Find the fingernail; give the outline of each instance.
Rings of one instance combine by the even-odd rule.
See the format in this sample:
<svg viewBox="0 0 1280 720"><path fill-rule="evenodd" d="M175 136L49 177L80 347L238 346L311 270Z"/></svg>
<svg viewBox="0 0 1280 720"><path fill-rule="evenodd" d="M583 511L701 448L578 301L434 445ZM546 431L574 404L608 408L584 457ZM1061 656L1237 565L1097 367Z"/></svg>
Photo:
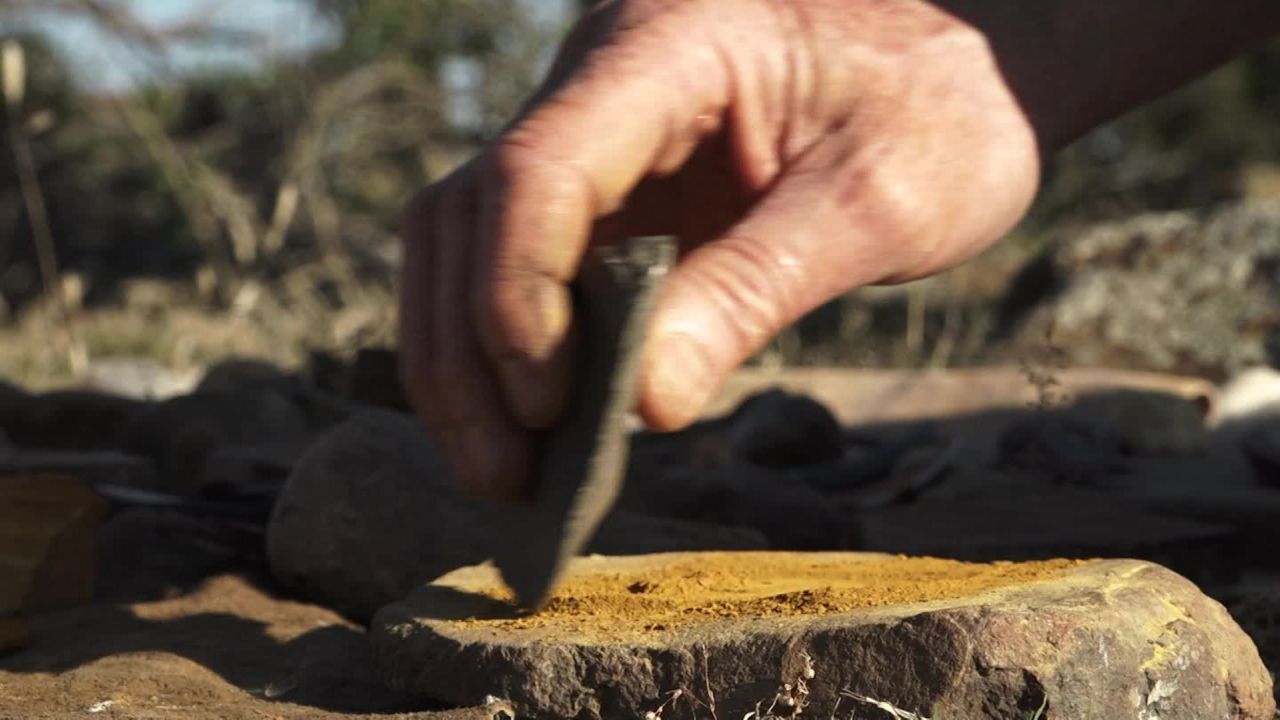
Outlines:
<svg viewBox="0 0 1280 720"><path fill-rule="evenodd" d="M652 358L649 387L665 421L673 428L682 427L693 421L699 415L715 388L715 378L705 352L692 338L683 334L673 334L659 340Z"/></svg>

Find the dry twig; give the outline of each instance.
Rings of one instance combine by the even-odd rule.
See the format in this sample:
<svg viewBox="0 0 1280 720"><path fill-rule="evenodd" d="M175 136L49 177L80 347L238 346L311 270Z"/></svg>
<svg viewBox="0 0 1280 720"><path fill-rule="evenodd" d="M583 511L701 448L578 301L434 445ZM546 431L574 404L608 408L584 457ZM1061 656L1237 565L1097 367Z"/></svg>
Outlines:
<svg viewBox="0 0 1280 720"><path fill-rule="evenodd" d="M82 376L87 368L87 354L75 331L73 318L64 294L57 257L56 245L34 155L22 117L26 75L24 50L18 42L10 40L5 42L0 53L0 59L9 143L15 160L15 168L32 231L38 269L46 297L56 310L65 344L65 350L69 368L74 375Z"/></svg>

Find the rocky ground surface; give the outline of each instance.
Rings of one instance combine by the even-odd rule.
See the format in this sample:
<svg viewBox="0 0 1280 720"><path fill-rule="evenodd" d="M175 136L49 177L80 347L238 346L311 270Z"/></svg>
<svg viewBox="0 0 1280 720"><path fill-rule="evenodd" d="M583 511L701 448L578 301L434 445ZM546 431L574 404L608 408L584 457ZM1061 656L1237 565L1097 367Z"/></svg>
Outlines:
<svg viewBox="0 0 1280 720"><path fill-rule="evenodd" d="M1135 367L1224 379L1245 369L1280 360L1280 316L1276 303L1280 286L1280 201L1247 202L1203 211L1148 214L1098 226L1054 243L1015 277L995 339L1006 344L1011 356L1049 340L1071 365Z"/></svg>
<svg viewBox="0 0 1280 720"><path fill-rule="evenodd" d="M120 717L370 716L388 712L424 713L501 696L548 715L519 691L520 672L466 673L481 685L456 684L447 673L424 685L420 664L399 661L386 631L421 615L402 603L379 616L381 664L376 666L361 623L441 573L483 561L495 529L475 501L456 493L431 443L413 417L251 365L222 367L206 380L207 390L177 402L111 401L86 393L14 398L104 408L102 420L84 412L80 439L100 437L97 453L12 448L2 459L23 473L5 482L42 542L9 605L0 669L0 697L23 709L13 717L64 717L117 708ZM1275 503L1264 446L1239 443L1269 425L1252 400L1276 378L1261 371L1224 388L1192 378L1123 372L1062 371L1051 398L1014 367L941 374L815 370L745 372L728 385L709 419L682 435L636 435L626 494L591 549L614 556L689 550L873 550L974 560L1133 557L1163 562L1225 603L1269 663L1279 660L1274 579ZM1143 606L1176 605L1196 608L1194 627L1221 627L1206 635L1188 631L1188 648L1232 658L1252 648L1214 604L1174 574L1152 571ZM975 652L995 651L976 618L1001 618L999 604L975 606L969 595L963 622L950 615L941 627L970 629L914 635L923 657L954 658L942 651L959 643ZM900 708L969 707L948 694L894 695L877 685L849 692ZM80 479L80 491L52 491L30 479L40 466ZM1097 588L1061 602L1087 605L1096 619L1122 615ZM1241 666L1248 681L1214 698L1268 692L1270 679ZM274 419L275 436L242 433L250 410ZM642 710L658 707L679 684L645 695L628 694ZM131 454L105 448L135 432L151 438ZM1043 688L1072 686L1040 665L1031 674ZM994 707L1033 701L1006 682ZM1152 628L1128 625L1104 630L1135 643ZM62 496L84 498L84 486L105 510L82 510ZM1059 627L1063 621L1014 614L1024 627ZM92 595L75 581L96 565ZM501 717L502 706L472 708L478 717ZM689 716L692 694L667 717ZM223 394L250 393L255 402L229 402ZM1056 606L1041 597L1032 603L1051 616ZM421 629L403 647L422 643ZM21 426L39 438L37 423Z"/></svg>
<svg viewBox="0 0 1280 720"><path fill-rule="evenodd" d="M820 369L748 370L731 380L704 421L679 435L634 434L625 494L591 550L618 557L691 550L852 551L936 555L965 561L1130 558L1162 564L1225 605L1273 670L1280 668L1280 404L1280 374L1264 368L1277 327L1262 298L1275 296L1273 206L1253 202L1209 214L1143 218L1086 233L1025 270L1019 302L1032 310L1010 317L1004 341L1018 364L934 372ZM481 703L485 698L379 690L388 678L420 691L399 672L375 671L363 623L442 573L486 560L496 529L485 509L456 492L435 450L403 405L390 353L368 349L350 358L316 355L289 372L263 361L233 361L176 370L153 362L95 361L80 387L42 391L0 386L0 717L307 717L439 712L449 702ZM1172 297L1215 282L1234 288L1185 313ZM1064 368L1092 362L1188 371L1183 375ZM343 343L359 343L365 319L331 328ZM920 642L939 653L960 635L929 631ZM637 703L637 716L675 698L659 694ZM499 717L507 710L491 704L462 717ZM1197 595L1193 617L1210 617L1213 605ZM1234 264L1214 253L1212 237L1240 259ZM513 690L512 678L493 678L494 695ZM856 719L889 711L845 705ZM1240 698L1269 684L1263 677L1236 692ZM1242 329L1239 343L1218 337L1229 326ZM666 704L668 720L689 705ZM980 627L965 640L980 650Z"/></svg>

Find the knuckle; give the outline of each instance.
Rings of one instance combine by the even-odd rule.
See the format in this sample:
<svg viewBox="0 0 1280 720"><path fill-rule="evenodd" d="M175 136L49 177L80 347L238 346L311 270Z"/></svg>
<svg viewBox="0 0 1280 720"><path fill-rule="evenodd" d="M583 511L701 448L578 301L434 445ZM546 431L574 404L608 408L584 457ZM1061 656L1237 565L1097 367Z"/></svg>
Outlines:
<svg viewBox="0 0 1280 720"><path fill-rule="evenodd" d="M574 198L580 196L587 184L585 174L579 166L567 161L556 152L554 144L562 141L555 129L546 126L550 123L535 115L523 122L498 141L489 155L486 171L490 185L497 191L490 195L510 207L522 201L533 200L554 203L560 198Z"/></svg>
<svg viewBox="0 0 1280 720"><path fill-rule="evenodd" d="M528 172L528 168L540 162L544 154L536 133L528 127L535 121L526 119L499 139L492 147L486 157L485 174L489 181L504 187L519 181L523 173Z"/></svg>
<svg viewBox="0 0 1280 720"><path fill-rule="evenodd" d="M879 148L861 154L854 162L838 168L835 199L840 221L852 228L860 228L859 235L868 239L870 246L865 249L881 268L877 275L869 280L879 283L894 283L910 278L918 267L932 257L943 242L942 228L938 227L937 212L922 208L922 199L930 196L929 189L914 177L908 163L896 149Z"/></svg>

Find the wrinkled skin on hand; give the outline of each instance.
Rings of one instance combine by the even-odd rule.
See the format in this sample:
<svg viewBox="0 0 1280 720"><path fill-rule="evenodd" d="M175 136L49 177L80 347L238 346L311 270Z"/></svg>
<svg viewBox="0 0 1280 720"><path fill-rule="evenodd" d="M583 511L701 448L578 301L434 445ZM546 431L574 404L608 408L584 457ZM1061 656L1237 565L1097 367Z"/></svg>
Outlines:
<svg viewBox="0 0 1280 720"><path fill-rule="evenodd" d="M666 283L645 346L639 411L653 428L672 431L692 422L724 377L790 323L835 296L859 286L907 281L945 269L982 251L1021 219L1037 189L1040 153L1033 130L981 33L935 5L917 1L853 0L621 0L598 7L572 33L544 85L515 121L474 160L412 199L404 218L406 253L402 297L402 375L415 407L453 462L466 490L495 499L512 499L528 481L534 431L554 425L570 387L574 324L568 290L588 246L642 234L676 234L682 257Z"/></svg>

